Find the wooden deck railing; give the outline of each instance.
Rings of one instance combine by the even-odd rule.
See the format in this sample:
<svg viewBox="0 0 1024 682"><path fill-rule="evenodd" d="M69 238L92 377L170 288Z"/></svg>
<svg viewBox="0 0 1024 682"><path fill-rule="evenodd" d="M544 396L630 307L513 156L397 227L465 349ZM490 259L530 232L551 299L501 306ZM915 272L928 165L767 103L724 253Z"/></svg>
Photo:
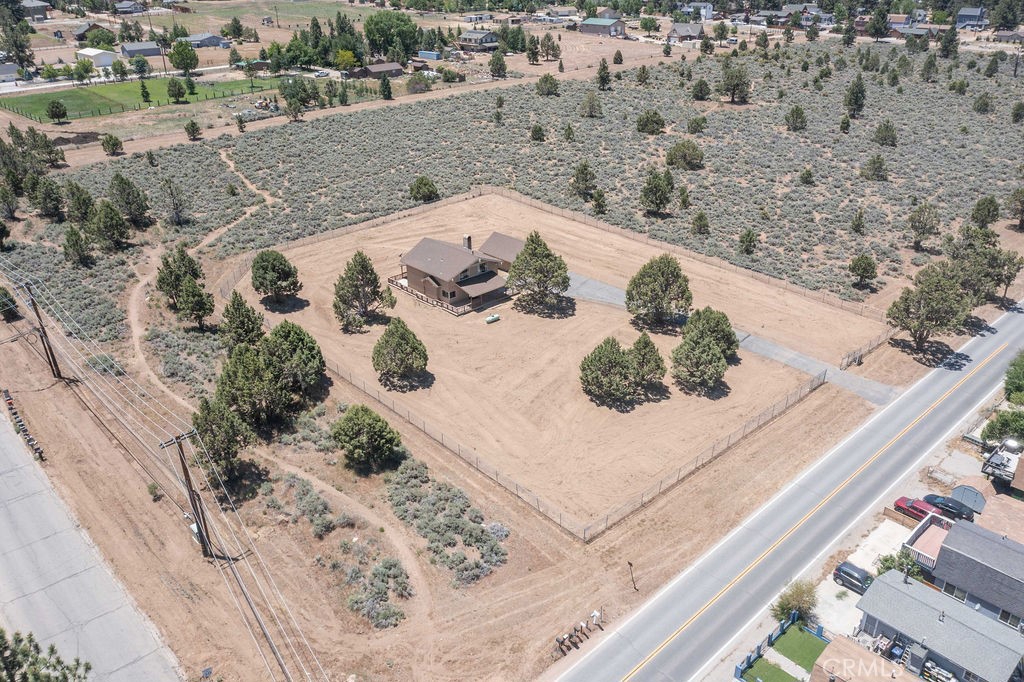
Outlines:
<svg viewBox="0 0 1024 682"><path fill-rule="evenodd" d="M412 295L420 301L433 306L438 307L456 316L462 315L472 311L472 305L454 306L443 301L429 297L424 294L413 289L402 283L400 276L389 276L387 279L389 285Z"/></svg>

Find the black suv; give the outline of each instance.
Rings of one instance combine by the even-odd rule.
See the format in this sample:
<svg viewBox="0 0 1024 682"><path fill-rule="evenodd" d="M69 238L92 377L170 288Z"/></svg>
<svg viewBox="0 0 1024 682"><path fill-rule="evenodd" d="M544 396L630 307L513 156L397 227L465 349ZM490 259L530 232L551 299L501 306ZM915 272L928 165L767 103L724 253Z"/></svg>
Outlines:
<svg viewBox="0 0 1024 682"><path fill-rule="evenodd" d="M928 503L940 509L945 516L957 520L961 519L973 522L974 518L974 511L969 507L963 503L952 498L933 494L925 495L923 500Z"/></svg>
<svg viewBox="0 0 1024 682"><path fill-rule="evenodd" d="M874 580L870 573L849 562L842 562L833 570L833 578L836 583L844 586L859 594L863 594Z"/></svg>

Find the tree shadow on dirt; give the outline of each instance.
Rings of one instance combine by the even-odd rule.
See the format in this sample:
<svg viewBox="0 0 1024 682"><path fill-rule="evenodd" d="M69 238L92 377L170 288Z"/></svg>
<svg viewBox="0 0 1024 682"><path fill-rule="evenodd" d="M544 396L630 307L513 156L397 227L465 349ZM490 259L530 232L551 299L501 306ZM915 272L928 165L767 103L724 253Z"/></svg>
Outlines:
<svg viewBox="0 0 1024 682"><path fill-rule="evenodd" d="M889 345L911 357L920 364L932 369L940 367L956 371L962 370L970 360L969 356L955 351L945 342L933 340L926 342L921 350L917 349L911 341L904 339L890 339Z"/></svg>
<svg viewBox="0 0 1024 682"><path fill-rule="evenodd" d="M252 460L240 459L235 467L230 478L225 481L225 486L232 499L227 499L224 494L224 490L219 487L215 477L211 481L215 487L216 499L220 505L229 505L231 501L236 502L241 502L253 499L257 496L259 488L263 483L269 480L269 470Z"/></svg>
<svg viewBox="0 0 1024 682"><path fill-rule="evenodd" d="M630 318L630 324L637 332L647 332L667 336L680 336L683 328L688 320L688 316L684 314L679 314L662 323L642 320L636 317Z"/></svg>
<svg viewBox="0 0 1024 682"><path fill-rule="evenodd" d="M599 406L608 408L623 414L627 414L643 404L660 402L669 398L671 394L667 385L661 382L643 387L638 394L623 400L610 400L587 394L590 401Z"/></svg>
<svg viewBox="0 0 1024 682"><path fill-rule="evenodd" d="M536 301L524 296L518 296L512 306L517 311L549 319L562 319L573 317L576 312L576 300L567 296L556 296L546 301Z"/></svg>
<svg viewBox="0 0 1024 682"><path fill-rule="evenodd" d="M427 369L414 375L405 377L381 377L382 386L387 390L402 393L407 393L423 389L429 389L435 383L435 375Z"/></svg>
<svg viewBox="0 0 1024 682"><path fill-rule="evenodd" d="M288 296L279 301L275 301L273 296L267 295L260 300L261 304L269 311L279 314L285 314L299 311L307 308L310 304L308 300L298 296Z"/></svg>
<svg viewBox="0 0 1024 682"><path fill-rule="evenodd" d="M681 382L677 380L676 385L679 390L688 395L708 398L709 400L716 401L729 396L731 392L731 387L723 380L719 381L713 386L709 388L698 387L687 383Z"/></svg>

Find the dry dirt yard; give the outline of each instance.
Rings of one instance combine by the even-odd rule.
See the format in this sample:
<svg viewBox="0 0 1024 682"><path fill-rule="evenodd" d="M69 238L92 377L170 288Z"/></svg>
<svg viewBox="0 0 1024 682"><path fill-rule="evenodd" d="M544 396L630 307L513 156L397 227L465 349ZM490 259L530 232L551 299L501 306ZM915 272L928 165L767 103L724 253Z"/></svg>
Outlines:
<svg viewBox="0 0 1024 682"><path fill-rule="evenodd" d="M584 523L634 495L653 481L684 465L712 443L808 380L808 375L743 350L726 375L727 395L714 399L688 395L669 383L666 399L620 412L596 405L579 389L578 370L581 359L609 334L630 345L638 335L624 309L577 300L575 315L563 320L518 313L510 303L457 318L397 291L398 306L391 314L402 318L427 346L434 381L427 387L392 397L415 415L412 420L475 450L481 459ZM496 196L483 196L364 231L284 252L299 269L304 286L298 310L282 313L265 310L272 323L288 318L315 334L326 356L371 386L377 385L369 357L384 325L370 326L365 333L342 334L332 311L333 283L355 249L365 250L382 277L397 273L400 255L426 236L457 243L466 232L480 245L493 228L524 238L529 229L537 229L575 272L624 288L634 271L661 250ZM794 294L788 295L745 276L686 261L682 267L692 277L695 305L724 309L738 327L752 330L806 353L836 361L846 346L878 333L881 325ZM666 359L678 341L677 336L656 334L653 338ZM238 288L259 308L260 298L245 278ZM483 318L494 311L503 317L499 323L486 325Z"/></svg>

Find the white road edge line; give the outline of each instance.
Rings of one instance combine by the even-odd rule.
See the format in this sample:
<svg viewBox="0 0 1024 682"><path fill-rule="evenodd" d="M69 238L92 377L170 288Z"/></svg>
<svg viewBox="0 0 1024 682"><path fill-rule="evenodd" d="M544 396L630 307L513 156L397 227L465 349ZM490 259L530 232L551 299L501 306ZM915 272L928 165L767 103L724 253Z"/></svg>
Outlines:
<svg viewBox="0 0 1024 682"><path fill-rule="evenodd" d="M609 632L596 647L575 662L566 670L557 676L556 680L563 680L578 666L613 639L612 635L616 634L638 617L655 601L702 564L741 529L761 515L768 507L775 503L809 475L828 462L836 452L907 396L914 392L922 383L936 372L943 369L939 366L928 372L909 388L876 413L832 448L824 455L753 512L682 572L661 588L626 619ZM970 339L955 352L962 353L970 346L988 337L977 336ZM988 326L995 327L1012 311L1007 311Z"/></svg>

